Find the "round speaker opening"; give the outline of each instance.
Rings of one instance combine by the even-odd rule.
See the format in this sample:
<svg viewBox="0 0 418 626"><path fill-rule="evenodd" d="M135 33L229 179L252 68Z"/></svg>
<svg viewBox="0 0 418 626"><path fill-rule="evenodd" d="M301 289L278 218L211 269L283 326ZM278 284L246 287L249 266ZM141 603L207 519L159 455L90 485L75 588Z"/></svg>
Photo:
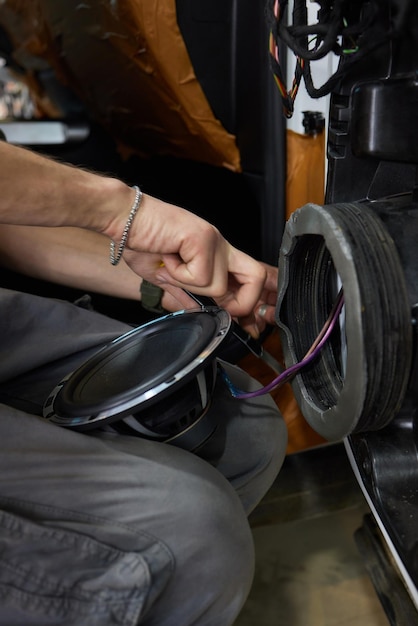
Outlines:
<svg viewBox="0 0 418 626"><path fill-rule="evenodd" d="M277 322L281 332L286 366L300 361L312 345L328 317L341 287L344 294L344 307L337 326L317 358L297 375L292 383L296 398L304 416L316 431L329 440L335 440L354 432L379 429L389 423L399 410L405 395L412 360L412 332L410 308L404 274L394 242L380 219L366 202L323 206L309 204L296 211L287 223L281 246Z"/></svg>

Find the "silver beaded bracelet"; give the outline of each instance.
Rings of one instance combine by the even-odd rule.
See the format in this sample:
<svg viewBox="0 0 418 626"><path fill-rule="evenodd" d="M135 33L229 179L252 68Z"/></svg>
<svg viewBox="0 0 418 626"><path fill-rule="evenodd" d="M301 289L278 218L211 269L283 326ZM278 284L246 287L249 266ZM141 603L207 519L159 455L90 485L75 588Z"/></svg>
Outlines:
<svg viewBox="0 0 418 626"><path fill-rule="evenodd" d="M119 263L127 243L128 238L130 229L134 218L140 206L143 194L137 185L132 187L136 192L135 200L133 204L126 224L116 253L116 245L113 239L110 243L110 263L115 266Z"/></svg>

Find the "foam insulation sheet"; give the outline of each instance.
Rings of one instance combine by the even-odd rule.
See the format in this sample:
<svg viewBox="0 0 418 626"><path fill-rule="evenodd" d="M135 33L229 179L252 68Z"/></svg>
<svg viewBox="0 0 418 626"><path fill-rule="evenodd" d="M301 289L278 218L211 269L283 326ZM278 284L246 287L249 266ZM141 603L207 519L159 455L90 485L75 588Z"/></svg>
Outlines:
<svg viewBox="0 0 418 626"><path fill-rule="evenodd" d="M71 88L81 101L90 117L106 128L118 143L122 153L136 153L142 156L169 155L198 161L240 172L240 158L235 139L215 117L194 72L193 67L177 23L175 0L17 0L0 0L0 25L12 42L14 59L27 72L29 83L34 87L37 73L50 67L63 85ZM54 110L54 102L49 110Z"/></svg>

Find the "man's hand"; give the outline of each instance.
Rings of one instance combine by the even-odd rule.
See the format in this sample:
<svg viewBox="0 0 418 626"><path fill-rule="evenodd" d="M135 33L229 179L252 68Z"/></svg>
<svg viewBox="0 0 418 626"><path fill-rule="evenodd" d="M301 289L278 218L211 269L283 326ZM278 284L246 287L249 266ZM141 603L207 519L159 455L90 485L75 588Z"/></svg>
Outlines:
<svg viewBox="0 0 418 626"><path fill-rule="evenodd" d="M162 288L173 298L166 297L164 306L172 310L176 304L188 309L194 305L182 289L201 295L208 295L215 299L218 305L226 309L253 336L257 336L267 323L274 323L274 307L277 295L277 269L257 261L250 256L232 246L221 234L217 228L194 214L176 206L145 195L139 212L135 219L130 232L124 258L133 271Z"/></svg>

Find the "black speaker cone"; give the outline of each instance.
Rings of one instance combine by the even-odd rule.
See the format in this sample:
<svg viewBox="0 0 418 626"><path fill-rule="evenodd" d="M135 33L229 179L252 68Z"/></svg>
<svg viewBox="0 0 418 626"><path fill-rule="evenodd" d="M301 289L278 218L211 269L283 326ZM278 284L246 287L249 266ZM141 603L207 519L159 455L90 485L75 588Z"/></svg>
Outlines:
<svg viewBox="0 0 418 626"><path fill-rule="evenodd" d="M216 355L221 344L228 335L232 319L225 310L213 306L203 309L177 312L151 321L117 338L61 381L53 390L44 405L44 416L53 423L79 430L86 430L113 424L116 430L135 432L144 436L164 440L172 438L201 418L209 406L215 379ZM122 419L125 425L115 426Z"/></svg>

